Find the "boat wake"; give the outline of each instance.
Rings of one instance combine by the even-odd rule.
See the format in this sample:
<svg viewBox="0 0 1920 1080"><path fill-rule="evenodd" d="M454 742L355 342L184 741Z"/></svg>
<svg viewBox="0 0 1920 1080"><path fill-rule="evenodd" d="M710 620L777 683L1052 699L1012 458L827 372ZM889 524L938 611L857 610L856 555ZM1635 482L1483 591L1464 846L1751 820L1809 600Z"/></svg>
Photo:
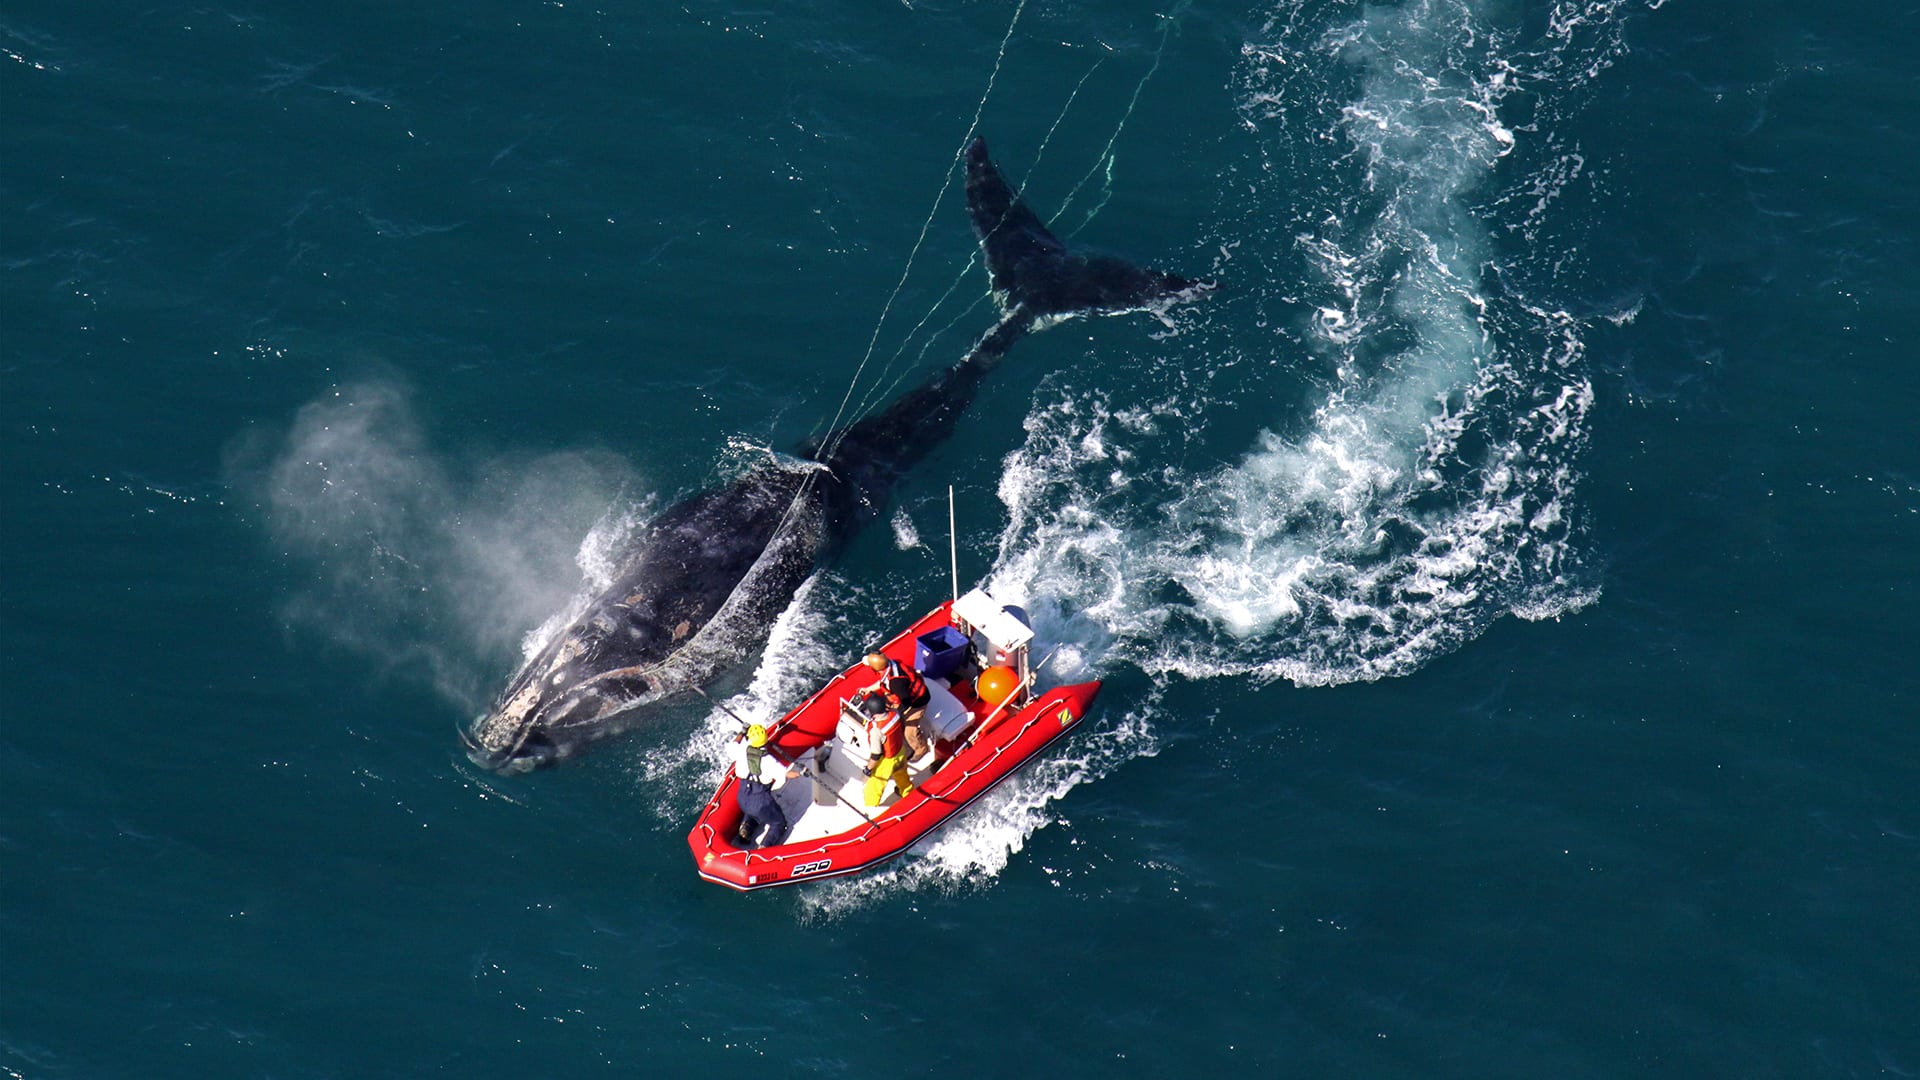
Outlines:
<svg viewBox="0 0 1920 1080"><path fill-rule="evenodd" d="M1501 615L1551 619L1594 601L1598 589L1580 561L1578 476L1593 398L1580 322L1552 294L1574 253L1549 246L1546 210L1583 174L1579 156L1554 146L1545 122L1566 106L1551 93L1585 84L1617 46L1603 10L1549 25L1529 47L1459 3L1420 3L1369 11L1361 21L1312 26L1289 10L1243 49L1241 116L1260 158L1222 187L1251 193L1226 209L1223 244L1249 272L1228 275L1246 290L1134 365L1148 373L1136 386L1057 386L1028 419L1026 443L1009 457L999 494L1011 513L991 588L1102 639L1105 664L1127 663L1157 675L1240 676L1318 686L1404 674L1474 638ZM1243 451L1213 444L1201 420L1228 410L1262 425ZM1503 106L1518 93L1533 111L1527 133L1505 126ZM1229 464L1201 469L1147 467L1143 462L1227 457Z"/></svg>
<svg viewBox="0 0 1920 1080"><path fill-rule="evenodd" d="M1594 398L1584 338L1590 320L1628 314L1585 310L1566 284L1578 278L1580 216L1600 180L1557 129L1621 52L1629 13L1658 0L1602 0L1520 15L1452 0L1414 0L1400 7L1273 6L1233 75L1244 150L1219 178L1213 240L1226 288L1205 307L1169 313L1166 333L1127 356L1103 342L1078 373L1047 378L997 484L1007 515L988 585L999 598L1028 607L1058 680L1084 679L1136 667L1156 681L1142 699L1106 703L1090 732L1063 743L892 869L802 889L804 912L830 918L902 888L966 889L997 874L1058 811L1064 793L1160 748L1158 694L1175 680L1231 677L1315 687L1404 675L1472 640L1501 617L1554 618L1595 601L1599 590L1582 557L1581 465ZM425 454L402 391L374 382L309 406L251 484L289 551L310 556L323 574L292 613L352 638L367 626L355 613L381 603L405 612L382 641L351 641L373 653L416 660L420 641L450 641L447 656L426 661L452 701L477 702L503 650L530 655L576 616L647 509L626 502L634 482L609 460L579 456L487 464L473 474L507 477L505 493ZM779 621L751 685L724 704L751 720L775 716L866 641L876 613L915 610L925 598L874 595L890 585L815 574ZM711 789L738 721L716 708L692 739L640 750L635 782L676 827ZM895 514L892 545L905 553L945 534L945 523ZM477 628L534 625L524 641L470 641ZM584 577L572 602L552 584ZM502 600L526 619L501 618ZM457 609L471 595L485 613Z"/></svg>
<svg viewBox="0 0 1920 1080"><path fill-rule="evenodd" d="M1067 820L1059 805L1066 793L1079 785L1102 779L1125 763L1157 753L1160 745L1147 718L1150 709L1141 706L1115 718L1103 710L1089 728L1059 742L904 857L878 869L856 876L832 879L798 891L802 918L825 921L855 912L907 890L933 890L953 895L981 889L1002 871L1036 831Z"/></svg>
<svg viewBox="0 0 1920 1080"><path fill-rule="evenodd" d="M1157 681L1233 677L1317 687L1407 674L1474 639L1501 616L1553 619L1596 601L1600 589L1581 558L1580 466L1594 400L1583 333L1587 319L1560 289L1579 259L1561 219L1592 193L1584 159L1553 127L1622 50L1626 2L1556 7L1539 26L1499 27L1464 2L1418 1L1397 8L1331 9L1319 21L1287 5L1242 49L1238 112L1252 152L1221 180L1220 246L1228 288L1210 307L1184 313L1163 338L1131 357L1089 355L1082 374L1048 379L998 485L1008 516L988 588L1030 610L1040 631L1065 642L1064 664L1077 679L1137 667ZM993 876L1048 822L1065 792L1159 746L1154 724L1165 721L1149 700L1127 709L1104 735L1071 740L896 869L807 891L805 910L831 917L906 887L957 889Z"/></svg>
<svg viewBox="0 0 1920 1080"><path fill-rule="evenodd" d="M839 646L836 629L848 623L838 606L858 602L859 593L829 572L816 572L803 582L789 607L774 621L762 659L746 689L715 704L697 731L684 743L660 746L641 754L634 772L636 797L650 801L657 817L668 830L685 828L726 770L731 743L743 732L743 721L770 725L810 693L824 679L844 666L846 654L865 645Z"/></svg>

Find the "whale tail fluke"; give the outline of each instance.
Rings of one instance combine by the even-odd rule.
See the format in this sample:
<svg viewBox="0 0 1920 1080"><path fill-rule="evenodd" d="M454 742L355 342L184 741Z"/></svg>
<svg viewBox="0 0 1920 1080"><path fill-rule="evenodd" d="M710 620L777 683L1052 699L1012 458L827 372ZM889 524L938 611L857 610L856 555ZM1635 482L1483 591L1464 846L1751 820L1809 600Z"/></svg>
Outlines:
<svg viewBox="0 0 1920 1080"><path fill-rule="evenodd" d="M1075 316L1156 309L1197 297L1215 287L1212 281L1144 268L1115 257L1072 253L1047 227L1010 186L990 158L983 138L975 137L965 149L966 191L969 215L985 259L994 296L1004 315L1025 314L1025 327L1035 329Z"/></svg>
<svg viewBox="0 0 1920 1080"><path fill-rule="evenodd" d="M984 255L1001 317L954 366L935 372L919 386L900 395L890 406L806 445L802 452L828 466L838 514L851 520L873 516L884 503L886 490L931 447L951 435L985 377L1021 338L1075 316L1159 310L1211 291L1214 282L1143 268L1111 256L1077 253L1067 248L1011 188L991 160L983 140L976 138L965 149L968 212Z"/></svg>

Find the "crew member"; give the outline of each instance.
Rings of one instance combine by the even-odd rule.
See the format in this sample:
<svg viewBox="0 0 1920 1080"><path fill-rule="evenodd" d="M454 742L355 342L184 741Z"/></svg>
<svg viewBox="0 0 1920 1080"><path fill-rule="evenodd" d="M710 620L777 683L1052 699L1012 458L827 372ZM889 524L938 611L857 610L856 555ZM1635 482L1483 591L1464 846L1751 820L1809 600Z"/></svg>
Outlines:
<svg viewBox="0 0 1920 1080"><path fill-rule="evenodd" d="M879 806L888 781L892 781L902 798L911 793L913 788L909 775L902 731L903 724L899 710L887 706L877 698L868 702L869 713L865 730L868 754L864 800L868 807Z"/></svg>
<svg viewBox="0 0 1920 1080"><path fill-rule="evenodd" d="M864 664L880 676L879 680L865 691L865 695L879 694L890 708L900 713L909 760L918 760L929 749L929 740L924 730L924 716L931 697L924 679L912 668L877 653L868 653L863 660Z"/></svg>
<svg viewBox="0 0 1920 1080"><path fill-rule="evenodd" d="M776 846L784 842L791 826L773 793L798 774L797 768L784 770L767 748L768 731L762 724L751 724L743 741L736 742L732 753L737 795L743 816L740 828L742 847ZM768 829L762 845L756 845L753 841L763 827Z"/></svg>

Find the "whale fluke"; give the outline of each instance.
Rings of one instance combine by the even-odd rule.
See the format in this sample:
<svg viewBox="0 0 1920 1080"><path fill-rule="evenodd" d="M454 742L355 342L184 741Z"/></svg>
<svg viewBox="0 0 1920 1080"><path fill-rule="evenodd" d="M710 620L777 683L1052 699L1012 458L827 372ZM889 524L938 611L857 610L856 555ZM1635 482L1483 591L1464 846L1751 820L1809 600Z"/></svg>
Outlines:
<svg viewBox="0 0 1920 1080"><path fill-rule="evenodd" d="M993 294L1004 315L1025 314L1032 330L1078 315L1111 314L1153 309L1196 297L1214 287L1213 281L1144 268L1115 257L1071 252L1047 227L1010 186L990 158L984 138L975 137L965 149L968 212L986 262Z"/></svg>

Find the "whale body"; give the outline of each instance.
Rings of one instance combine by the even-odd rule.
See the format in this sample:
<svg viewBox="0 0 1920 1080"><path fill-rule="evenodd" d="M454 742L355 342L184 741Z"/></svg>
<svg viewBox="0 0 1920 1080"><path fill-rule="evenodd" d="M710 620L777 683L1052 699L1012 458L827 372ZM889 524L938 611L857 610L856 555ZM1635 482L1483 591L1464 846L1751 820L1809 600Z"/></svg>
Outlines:
<svg viewBox="0 0 1920 1080"><path fill-rule="evenodd" d="M1114 257L1070 251L1021 200L989 158L984 140L976 138L965 149L967 206L1001 317L963 356L875 414L802 446L794 457L771 456L730 483L692 496L666 509L638 531L606 589L513 676L491 709L462 733L471 759L483 767L510 774L550 765L635 726L651 703L697 689L754 653L804 580L860 527L877 516L897 478L954 430L985 377L1021 337L1071 317L1161 309L1210 291L1214 283L1139 267Z"/></svg>

